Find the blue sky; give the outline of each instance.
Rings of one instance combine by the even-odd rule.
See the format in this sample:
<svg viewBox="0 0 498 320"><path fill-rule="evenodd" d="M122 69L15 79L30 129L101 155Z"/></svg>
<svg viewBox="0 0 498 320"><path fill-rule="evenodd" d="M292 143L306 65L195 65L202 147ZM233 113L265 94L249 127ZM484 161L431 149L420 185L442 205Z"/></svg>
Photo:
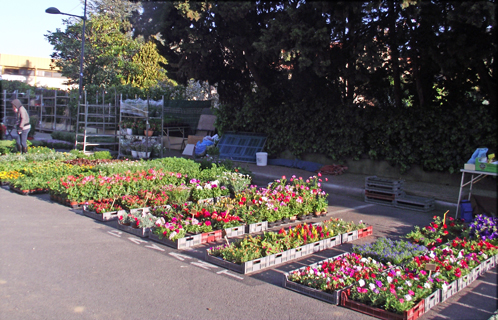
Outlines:
<svg viewBox="0 0 498 320"><path fill-rule="evenodd" d="M9 54L49 58L54 49L45 38L44 35L49 31L54 32L58 28L65 30L62 20L70 17L62 15L47 14L45 11L48 7L56 7L62 12L76 15L83 16L83 5L80 0L4 0L1 5L0 18L0 54Z"/></svg>

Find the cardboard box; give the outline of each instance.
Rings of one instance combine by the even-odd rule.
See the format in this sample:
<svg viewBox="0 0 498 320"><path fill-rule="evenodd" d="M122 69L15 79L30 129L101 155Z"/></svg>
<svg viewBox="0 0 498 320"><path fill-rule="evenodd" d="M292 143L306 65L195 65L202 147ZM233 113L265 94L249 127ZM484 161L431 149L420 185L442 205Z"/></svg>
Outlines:
<svg viewBox="0 0 498 320"><path fill-rule="evenodd" d="M498 165L497 161L495 161L492 163L488 163L486 162L486 158L480 158L482 159L476 158L476 162L475 169L477 171L483 171L487 172L498 173Z"/></svg>
<svg viewBox="0 0 498 320"><path fill-rule="evenodd" d="M476 169L476 168L475 164L473 164L465 163L464 165L464 169L466 170L470 170L475 171Z"/></svg>

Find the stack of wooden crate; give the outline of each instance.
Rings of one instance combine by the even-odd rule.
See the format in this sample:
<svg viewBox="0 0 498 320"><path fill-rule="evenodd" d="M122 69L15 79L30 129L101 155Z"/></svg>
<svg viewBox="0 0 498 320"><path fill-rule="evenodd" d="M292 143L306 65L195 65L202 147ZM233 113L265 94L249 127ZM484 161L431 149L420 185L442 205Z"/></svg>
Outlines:
<svg viewBox="0 0 498 320"><path fill-rule="evenodd" d="M435 202L433 198L428 198L416 196L408 195L403 191L404 184L404 180L393 180L381 178L374 176L366 177L365 182L365 202L392 206L412 210L423 211L425 212L434 210Z"/></svg>

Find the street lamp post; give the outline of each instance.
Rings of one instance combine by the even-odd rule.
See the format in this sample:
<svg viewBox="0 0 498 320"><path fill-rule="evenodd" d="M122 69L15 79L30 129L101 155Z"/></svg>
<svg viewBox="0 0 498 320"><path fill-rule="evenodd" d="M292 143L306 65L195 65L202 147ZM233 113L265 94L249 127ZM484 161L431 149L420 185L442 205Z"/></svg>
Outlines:
<svg viewBox="0 0 498 320"><path fill-rule="evenodd" d="M50 7L45 10L46 13L53 14L58 14L70 16L79 18L83 20L82 35L82 42L80 60L80 64L79 85L79 99L81 100L82 96L83 70L84 50L85 38L85 26L87 18L86 17L87 0L85 0L84 5L84 15L82 16L74 15L66 13L60 12L59 9L58 9L54 7Z"/></svg>

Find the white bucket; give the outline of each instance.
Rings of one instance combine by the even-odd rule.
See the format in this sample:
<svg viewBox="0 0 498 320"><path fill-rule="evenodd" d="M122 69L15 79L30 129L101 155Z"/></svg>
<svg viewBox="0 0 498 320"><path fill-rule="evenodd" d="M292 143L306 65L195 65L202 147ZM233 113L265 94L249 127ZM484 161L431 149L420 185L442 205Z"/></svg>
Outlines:
<svg viewBox="0 0 498 320"><path fill-rule="evenodd" d="M257 152L256 155L256 160L257 166L266 166L267 164L267 158L268 154L265 152Z"/></svg>

